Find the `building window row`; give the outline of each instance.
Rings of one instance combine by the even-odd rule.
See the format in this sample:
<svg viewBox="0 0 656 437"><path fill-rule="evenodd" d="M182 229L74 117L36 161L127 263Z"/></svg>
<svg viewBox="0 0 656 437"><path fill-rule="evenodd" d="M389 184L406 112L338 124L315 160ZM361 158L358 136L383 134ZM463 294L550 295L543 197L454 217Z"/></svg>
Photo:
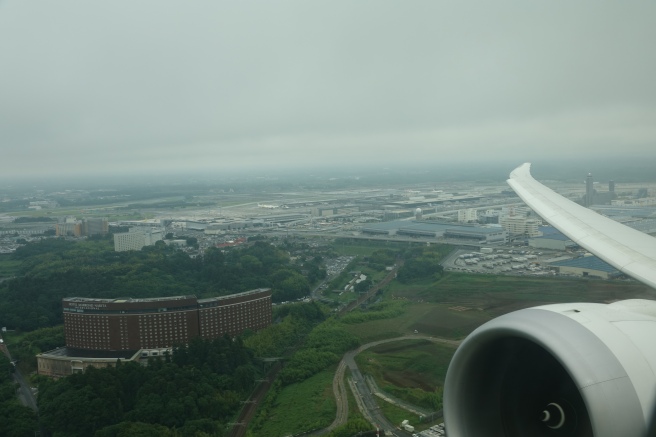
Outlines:
<svg viewBox="0 0 656 437"><path fill-rule="evenodd" d="M97 348L99 344L112 344L114 348L126 349L130 347L159 347L163 344L185 342L196 335L215 336L225 333L236 334L248 328L259 328L271 323L271 302L259 298L257 302L243 302L193 310L178 311L174 308L167 308L166 312L147 314L112 315L64 314L67 345L75 347Z"/></svg>

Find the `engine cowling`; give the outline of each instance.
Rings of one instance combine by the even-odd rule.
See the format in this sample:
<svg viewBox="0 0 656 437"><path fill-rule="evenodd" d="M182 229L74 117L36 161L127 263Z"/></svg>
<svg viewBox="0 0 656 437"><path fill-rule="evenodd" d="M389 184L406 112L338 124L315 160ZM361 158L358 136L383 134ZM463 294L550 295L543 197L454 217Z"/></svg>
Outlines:
<svg viewBox="0 0 656 437"><path fill-rule="evenodd" d="M628 300L607 305L584 303L550 305L517 311L497 318L479 327L460 345L448 369L444 393L444 417L448 437L538 437L545 436L590 437L646 437L654 415L656 388L656 301Z"/></svg>

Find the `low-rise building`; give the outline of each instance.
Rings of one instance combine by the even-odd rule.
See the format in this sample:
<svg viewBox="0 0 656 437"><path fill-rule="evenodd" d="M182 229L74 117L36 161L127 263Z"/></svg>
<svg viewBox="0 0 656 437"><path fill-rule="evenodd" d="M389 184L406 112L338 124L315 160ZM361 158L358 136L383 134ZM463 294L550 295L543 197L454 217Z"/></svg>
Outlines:
<svg viewBox="0 0 656 437"><path fill-rule="evenodd" d="M114 367L119 360L123 362L138 361L141 357L141 351L95 351L91 352L85 350L63 347L37 355L37 370L38 374L56 378L59 377L67 376L73 373L81 373L90 367L99 368Z"/></svg>
<svg viewBox="0 0 656 437"><path fill-rule="evenodd" d="M621 274L618 269L612 266L599 258L595 256L586 256L577 258L550 263L550 267L554 268L561 274L567 274L585 277L595 277L603 279L610 279L618 276Z"/></svg>

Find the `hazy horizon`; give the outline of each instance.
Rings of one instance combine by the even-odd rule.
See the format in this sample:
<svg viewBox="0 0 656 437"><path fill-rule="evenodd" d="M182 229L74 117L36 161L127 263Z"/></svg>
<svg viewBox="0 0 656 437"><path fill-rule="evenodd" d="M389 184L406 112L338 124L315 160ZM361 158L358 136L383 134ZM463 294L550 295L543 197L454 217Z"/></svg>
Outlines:
<svg viewBox="0 0 656 437"><path fill-rule="evenodd" d="M483 184L504 184L510 172L521 163L512 161L495 163L475 161L453 165L437 162L433 163L419 162L406 165L373 166L305 167L256 169L230 172L219 170L214 172L186 171L175 172L171 171L114 175L109 174L91 175L78 174L13 177L9 178L0 175L0 191L34 189L53 191L64 189L109 189L141 186L146 187L189 185L224 187L237 186L286 187L323 184L327 187L391 187L418 184L432 184L436 189L453 182L479 182ZM643 182L656 182L656 157L627 157L608 160L597 158L570 160L543 160L532 163L532 175L542 182L555 181L584 184L586 175L591 171L596 182L604 183L613 179L617 184Z"/></svg>

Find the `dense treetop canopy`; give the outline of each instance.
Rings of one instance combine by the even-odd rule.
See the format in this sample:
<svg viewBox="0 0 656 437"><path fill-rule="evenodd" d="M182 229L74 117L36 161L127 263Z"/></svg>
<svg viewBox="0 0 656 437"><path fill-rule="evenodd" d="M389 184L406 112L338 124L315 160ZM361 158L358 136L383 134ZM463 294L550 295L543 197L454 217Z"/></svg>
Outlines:
<svg viewBox="0 0 656 437"><path fill-rule="evenodd" d="M310 284L326 274L320 268L318 262L305 263L303 268L292 263L288 252L264 241L257 241L243 248L233 248L227 251L211 248L201 256L192 259L184 252L163 244L144 248L140 251L115 252L109 239L74 242L62 239L45 239L19 248L12 256L14 260L21 260L20 276L0 283L0 324L11 329L32 330L62 323L61 298L72 296L102 298L132 297L141 298L194 294L200 298L225 295L262 287L271 288L273 302L291 300L309 294Z"/></svg>

